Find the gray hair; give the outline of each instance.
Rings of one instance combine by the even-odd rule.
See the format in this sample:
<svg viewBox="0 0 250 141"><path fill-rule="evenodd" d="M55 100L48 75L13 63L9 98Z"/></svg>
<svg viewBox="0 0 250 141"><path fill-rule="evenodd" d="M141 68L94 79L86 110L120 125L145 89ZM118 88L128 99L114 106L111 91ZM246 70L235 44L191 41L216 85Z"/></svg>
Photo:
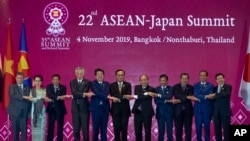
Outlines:
<svg viewBox="0 0 250 141"><path fill-rule="evenodd" d="M78 66L78 67L75 68L75 72L79 70L82 70L84 72L85 71L83 67Z"/></svg>

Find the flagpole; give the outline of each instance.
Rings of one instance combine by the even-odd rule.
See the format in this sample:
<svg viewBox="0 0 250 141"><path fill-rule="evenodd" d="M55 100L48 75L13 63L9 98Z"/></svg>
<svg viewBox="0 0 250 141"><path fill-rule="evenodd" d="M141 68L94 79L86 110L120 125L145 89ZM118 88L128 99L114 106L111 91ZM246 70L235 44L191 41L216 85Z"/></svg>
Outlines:
<svg viewBox="0 0 250 141"><path fill-rule="evenodd" d="M8 125L7 130L7 135L8 133L7 137L7 141L11 140L9 139L10 135L10 121L8 111L7 113L7 127ZM11 18L9 18L8 21L9 25L11 22Z"/></svg>
<svg viewBox="0 0 250 141"><path fill-rule="evenodd" d="M8 136L7 140L9 141L10 130L9 129L10 125L9 114L7 112L7 119L8 121L7 120L8 124L7 132Z"/></svg>

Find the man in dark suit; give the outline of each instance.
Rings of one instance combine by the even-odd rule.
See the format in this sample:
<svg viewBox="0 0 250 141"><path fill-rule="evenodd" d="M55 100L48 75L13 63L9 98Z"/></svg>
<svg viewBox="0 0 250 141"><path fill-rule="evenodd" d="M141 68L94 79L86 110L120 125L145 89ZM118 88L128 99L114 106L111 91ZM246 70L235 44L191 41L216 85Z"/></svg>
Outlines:
<svg viewBox="0 0 250 141"><path fill-rule="evenodd" d="M232 86L228 84L225 84L225 80L224 75L223 73L219 73L215 75L215 78L218 85L214 88L214 93L209 95L209 98L214 99L213 108L213 115L214 127L215 131L216 141L222 141L222 128L223 126L224 136L224 141L229 141L229 135L230 121L232 113L230 105L230 99L232 90Z"/></svg>
<svg viewBox="0 0 250 141"><path fill-rule="evenodd" d="M84 139L84 141L89 141L89 115L90 117L89 108L89 104L88 97L90 97L94 94L91 92L89 92L90 86L90 81L84 78L84 68L82 67L77 67L75 70L75 72L76 78L70 81L70 85L71 91L73 95L71 110L72 114L73 129L74 137L75 141L80 141L80 132L82 128L82 132Z"/></svg>
<svg viewBox="0 0 250 141"><path fill-rule="evenodd" d="M48 132L47 141L53 141L54 133L54 126L56 119L57 121L57 141L63 141L63 133L64 115L66 114L66 110L64 100L65 98L69 98L71 96L67 96L66 93L66 88L64 85L60 84L60 75L56 74L52 75L52 84L47 85L46 90L46 92L49 98L52 99L52 102L49 102L47 107L48 119Z"/></svg>
<svg viewBox="0 0 250 141"><path fill-rule="evenodd" d="M135 88L135 93L134 98L136 99L132 109L132 111L134 114L134 125L135 131L136 141L142 141L142 126L144 126L145 132L145 141L150 141L151 139L151 134L152 118L154 114L154 112L152 104L152 97L154 97L158 95L155 93L155 89L148 84L148 76L144 74L139 77L140 85L136 85Z"/></svg>
<svg viewBox="0 0 250 141"><path fill-rule="evenodd" d="M174 109L173 104L171 101L172 99L172 95L173 91L172 87L167 85L168 83L168 76L164 74L163 73L160 77L159 82L160 80L160 87L159 85L156 89L156 93L159 95L154 99L157 106L156 109L156 117L158 124L158 129L159 129L158 133L159 133L158 137L158 141L164 141L164 137L165 129L167 129L167 135L168 141L173 141L173 134L172 130L173 126L173 113Z"/></svg>
<svg viewBox="0 0 250 141"><path fill-rule="evenodd" d="M26 136L27 138L26 132L27 134L27 123L28 115L30 111L32 98L28 95L30 95L30 88L27 86L23 84L24 76L25 75L21 72L18 72L16 75L16 84L12 84L9 89L10 103L9 101L8 110L8 114L9 114L12 125L13 131L13 140L15 141L19 141L19 133L21 130L21 139L22 141L26 141L27 140Z"/></svg>
<svg viewBox="0 0 250 141"><path fill-rule="evenodd" d="M129 101L132 97L131 94L131 84L128 82L124 81L125 73L125 71L121 69L119 69L115 71L116 77L116 82L113 82L110 86L110 95L119 99L119 102L112 102L111 111L113 121L114 129L115 141L121 141L119 140L126 141L127 141L127 137L128 123L129 117L131 114L130 108ZM120 134L122 134L122 138L121 139Z"/></svg>
<svg viewBox="0 0 250 141"><path fill-rule="evenodd" d="M194 97L193 96L193 85L192 87L189 83L188 85L189 77L190 76L186 73L182 73L180 76L180 83L174 85L173 90L174 97L178 100L174 107L174 115L175 127L176 137L176 141L182 141L182 137L183 125L185 129L185 141L191 141L192 120L193 112L193 106L191 101Z"/></svg>
<svg viewBox="0 0 250 141"><path fill-rule="evenodd" d="M111 99L116 102L117 102L120 100L117 98L109 96L109 83L106 81L104 81L104 70L99 68L98 68L96 69L95 70L95 74L96 80L94 80L91 84L91 90L94 94L91 99L89 108L91 112L92 116L93 136L93 141L98 141L99 129L101 132L101 141L107 141L107 126L109 114L110 106L109 99Z"/></svg>
<svg viewBox="0 0 250 141"><path fill-rule="evenodd" d="M205 70L201 70L199 73L200 82L197 82L194 86L194 95L197 99L196 101L195 99L194 109L195 123L196 127L196 131L197 141L202 141L202 124L204 124L205 137L205 141L210 141L210 125L212 113L212 103L211 99L208 98L208 95L213 93L213 86L211 83L207 82L208 74L209 73Z"/></svg>

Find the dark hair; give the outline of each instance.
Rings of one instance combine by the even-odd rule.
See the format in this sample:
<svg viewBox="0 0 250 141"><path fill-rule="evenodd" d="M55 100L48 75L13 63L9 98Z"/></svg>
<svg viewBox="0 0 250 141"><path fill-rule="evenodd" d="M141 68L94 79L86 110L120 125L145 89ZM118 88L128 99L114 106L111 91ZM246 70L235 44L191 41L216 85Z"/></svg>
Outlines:
<svg viewBox="0 0 250 141"><path fill-rule="evenodd" d="M163 78L167 78L165 79L168 80L168 76L165 74L161 74L159 78L159 79Z"/></svg>
<svg viewBox="0 0 250 141"><path fill-rule="evenodd" d="M125 76L125 71L122 69L117 69L115 72L116 76L118 72L121 71L124 73Z"/></svg>
<svg viewBox="0 0 250 141"><path fill-rule="evenodd" d="M206 74L206 76L208 76L208 72L206 70L202 70L198 73L200 74L201 72L205 72Z"/></svg>
<svg viewBox="0 0 250 141"><path fill-rule="evenodd" d="M215 75L215 79L217 79L218 76L222 76L224 79L224 74L222 73L218 73Z"/></svg>
<svg viewBox="0 0 250 141"><path fill-rule="evenodd" d="M24 76L24 73L22 72L17 72L16 75L19 75Z"/></svg>
<svg viewBox="0 0 250 141"><path fill-rule="evenodd" d="M58 74L53 74L52 76L52 80L54 77L58 77L59 81L60 79L60 75Z"/></svg>
<svg viewBox="0 0 250 141"><path fill-rule="evenodd" d="M94 72L96 76L97 72L99 72L99 71L103 73L104 76L104 70L100 68L96 68Z"/></svg>
<svg viewBox="0 0 250 141"><path fill-rule="evenodd" d="M42 75L36 75L33 77L34 81L37 77L38 78L43 82L43 78Z"/></svg>
<svg viewBox="0 0 250 141"><path fill-rule="evenodd" d="M183 75L186 75L188 78L189 80L189 74L187 73L181 73L180 77L181 79Z"/></svg>

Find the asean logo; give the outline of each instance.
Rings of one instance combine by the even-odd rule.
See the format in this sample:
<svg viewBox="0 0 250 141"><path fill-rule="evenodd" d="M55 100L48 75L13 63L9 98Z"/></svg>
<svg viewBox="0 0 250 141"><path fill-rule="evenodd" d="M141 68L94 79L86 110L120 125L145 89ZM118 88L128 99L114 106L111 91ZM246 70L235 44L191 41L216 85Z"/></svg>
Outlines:
<svg viewBox="0 0 250 141"><path fill-rule="evenodd" d="M46 30L46 34L49 35L54 35L52 36L56 37L60 35L64 35L65 34L65 30L62 26L67 20L69 15L67 7L61 3L57 2L53 2L53 3L48 4L45 8L43 12L43 15L45 22L49 24L49 28Z"/></svg>

